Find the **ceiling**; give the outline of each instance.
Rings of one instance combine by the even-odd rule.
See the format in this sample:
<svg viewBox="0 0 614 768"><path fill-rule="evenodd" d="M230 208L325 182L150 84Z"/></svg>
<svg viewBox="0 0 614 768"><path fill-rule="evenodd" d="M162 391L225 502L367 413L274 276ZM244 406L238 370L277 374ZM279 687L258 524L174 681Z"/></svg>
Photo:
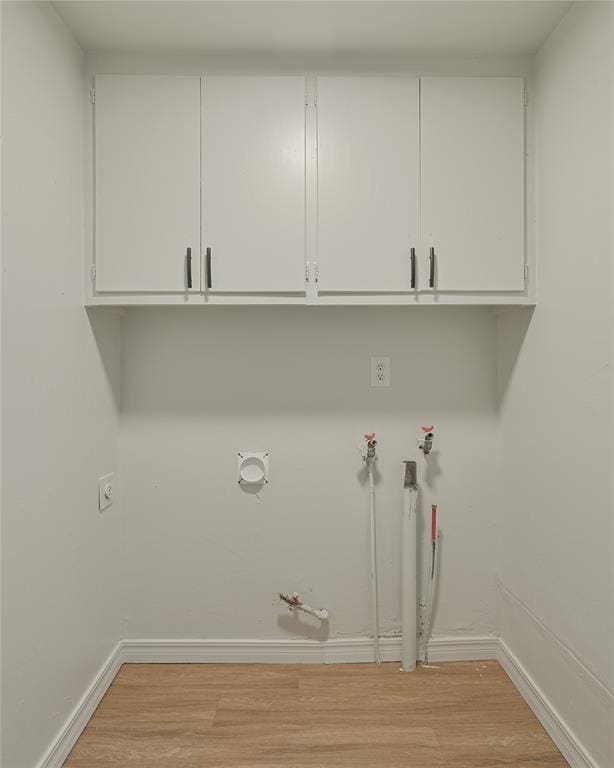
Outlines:
<svg viewBox="0 0 614 768"><path fill-rule="evenodd" d="M106 51L193 52L247 51L256 52L382 52L495 52L531 53L535 51L569 8L570 2L530 0L463 1L429 0L425 1L353 0L190 0L59 0L53 4L85 50Z"/></svg>

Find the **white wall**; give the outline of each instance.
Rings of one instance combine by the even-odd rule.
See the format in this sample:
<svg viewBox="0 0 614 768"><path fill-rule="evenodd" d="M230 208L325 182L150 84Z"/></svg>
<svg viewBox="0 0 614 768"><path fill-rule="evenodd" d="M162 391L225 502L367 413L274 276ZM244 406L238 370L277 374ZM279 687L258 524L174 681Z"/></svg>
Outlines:
<svg viewBox="0 0 614 768"><path fill-rule="evenodd" d="M525 313L502 315L499 324L501 423L501 504L504 514L500 550L502 637L601 768L613 766L612 727L614 720L614 517L612 513L612 114L612 12L610 3L579 3L574 5L537 55L535 78L536 142L536 248L539 302L531 322Z"/></svg>
<svg viewBox="0 0 614 768"><path fill-rule="evenodd" d="M436 449L427 465L421 460L422 512L430 517L430 502L439 502L443 535L443 572L434 634L449 636L496 635L495 548L496 540L495 473L496 416L494 320L488 309L319 309L286 308L132 309L122 321L122 415L120 449L130 566L129 636L207 638L326 637L327 632L293 623L274 595L281 590L298 590L313 603L330 609L330 636L369 634L371 627L369 588L368 502L364 468L356 446L365 431L376 431L380 441L377 491L382 631L392 634L400 630L400 531L403 458L419 458L416 444L421 424L437 423ZM236 479L236 452L242 450L270 450L271 482L258 497L245 492ZM369 355L388 354L392 360L392 388L369 388Z"/></svg>
<svg viewBox="0 0 614 768"><path fill-rule="evenodd" d="M2 183L3 317L3 497L2 559L3 613L3 767L32 768L53 739L120 635L118 553L121 537L118 505L101 517L97 508L97 477L114 469L118 415L119 330L117 318L99 315L90 322L82 306L83 213L83 55L51 7L47 3L7 2L2 7L3 170Z"/></svg>
<svg viewBox="0 0 614 768"><path fill-rule="evenodd" d="M90 323L81 306L82 108L81 54L48 5L6 2L3 7L4 131L4 532L4 626L5 760L8 767L31 766L57 731L118 637L322 637L369 633L367 493L356 443L365 430L375 430L380 440L378 503L383 631L399 631L399 543L402 459L416 457L415 440L421 423L437 423L436 452L422 472L421 512L426 518L431 501L441 505L443 572L434 630L440 637L498 634L496 574L500 557L501 627L506 641L603 766L608 766L612 628L606 607L613 601L603 574L610 567L612 543L609 472L611 465L611 294L609 208L610 92L604 76L608 47L605 4L575 6L538 58L540 304L534 315L506 313L496 322L486 308L355 309L263 308L131 310L122 321L121 423L119 417L119 320L93 312ZM414 72L528 74L527 59L469 58L412 63ZM200 71L203 59L90 56L86 71ZM257 498L236 485L236 451L249 448L270 450L272 482ZM294 622L274 597L279 589L296 589L332 612L329 629ZM97 476L112 469L118 429L123 505L100 517L94 487ZM391 354L393 386L389 391L368 388L368 359L370 354ZM591 448L578 448L588 426ZM496 387L496 347L499 352L499 392ZM500 538L499 510L506 512Z"/></svg>
<svg viewBox="0 0 614 768"><path fill-rule="evenodd" d="M402 459L415 457L419 424L433 419L440 429L441 471L423 498L423 510L438 501L446 530L444 575L434 630L438 636L497 634L497 604L494 580L497 513L494 503L495 377L494 322L489 310L439 311L243 309L194 313L167 309L130 311L123 320L121 468L132 553L127 634L131 637L323 637L326 633L289 625L273 596L280 589L297 589L331 610L330 635L356 635L370 633L366 488L356 478L361 466L354 446L361 433L372 428L382 433L380 504L382 627L388 633L399 632L399 547ZM531 88L531 57L517 55L391 56L370 57L175 55L89 53L86 58L86 89L95 73L162 72L189 73L243 71L324 72L407 72L416 74L521 75ZM273 480L260 502L236 487L235 452L261 444L271 451ZM393 356L394 385L388 393L368 388L368 356L389 351ZM91 111L86 109L86 218L91 210ZM258 397L241 402L246 387L258 380ZM527 147L532 153L532 117L529 109ZM248 340L256 351L248 354Z"/></svg>

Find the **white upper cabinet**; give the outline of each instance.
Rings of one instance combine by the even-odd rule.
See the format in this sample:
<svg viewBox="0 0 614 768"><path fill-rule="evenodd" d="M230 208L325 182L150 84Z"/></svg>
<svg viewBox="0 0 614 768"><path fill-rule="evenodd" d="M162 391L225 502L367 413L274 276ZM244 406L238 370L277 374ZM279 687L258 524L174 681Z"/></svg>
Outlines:
<svg viewBox="0 0 614 768"><path fill-rule="evenodd" d="M419 253L419 81L411 77L368 77L319 77L317 81L318 163L318 234L319 290L323 292L407 292L412 290L412 249Z"/></svg>
<svg viewBox="0 0 614 768"><path fill-rule="evenodd" d="M203 80L202 248L205 255L204 289L214 292L305 292L305 78L290 76L205 76Z"/></svg>
<svg viewBox="0 0 614 768"><path fill-rule="evenodd" d="M117 76L103 75L95 78L95 287L97 292L187 292L200 290L200 79L196 76Z"/></svg>
<svg viewBox="0 0 614 768"><path fill-rule="evenodd" d="M535 299L525 284L525 129L524 80L514 77L311 76L245 75L210 76L104 75L95 77L94 132L95 203L93 280L87 287L90 303L358 303L530 303Z"/></svg>
<svg viewBox="0 0 614 768"><path fill-rule="evenodd" d="M443 291L487 292L524 290L525 237L524 232L524 85L521 78L422 78L421 83L421 217L422 227L421 288Z"/></svg>

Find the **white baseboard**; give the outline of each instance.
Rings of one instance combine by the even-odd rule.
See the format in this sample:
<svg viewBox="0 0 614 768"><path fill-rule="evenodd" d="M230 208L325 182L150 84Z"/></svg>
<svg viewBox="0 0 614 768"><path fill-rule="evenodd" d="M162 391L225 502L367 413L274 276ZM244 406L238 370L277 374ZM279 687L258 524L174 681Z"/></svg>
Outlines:
<svg viewBox="0 0 614 768"><path fill-rule="evenodd" d="M132 663L365 663L374 661L373 640L367 637L332 638L324 642L292 639L242 640L225 639L217 640L167 640L163 639L125 640L122 645L123 660ZM498 641L496 637L469 637L465 638L435 638L429 644L429 661L446 661L492 659L497 657ZM380 652L382 661L401 661L401 637L380 638Z"/></svg>
<svg viewBox="0 0 614 768"><path fill-rule="evenodd" d="M203 639L164 639L124 640L123 645L124 660L129 663L275 663L289 664L304 663L356 663L373 661L373 641L368 638L335 639L322 642L311 640L289 639L244 640L228 639L211 640ZM400 640L393 638L380 640L382 659L389 662L400 658Z"/></svg>
<svg viewBox="0 0 614 768"><path fill-rule="evenodd" d="M499 638L499 662L550 737L572 768L598 768L567 725L542 691L503 640Z"/></svg>
<svg viewBox="0 0 614 768"><path fill-rule="evenodd" d="M492 636L477 636L473 637L448 638L444 637L431 639L428 644L428 656L429 662L488 660L498 658L498 648L499 638Z"/></svg>
<svg viewBox="0 0 614 768"><path fill-rule="evenodd" d="M122 658L121 641L111 653L88 688L83 695L43 757L38 764L36 768L61 768L70 752L123 663Z"/></svg>

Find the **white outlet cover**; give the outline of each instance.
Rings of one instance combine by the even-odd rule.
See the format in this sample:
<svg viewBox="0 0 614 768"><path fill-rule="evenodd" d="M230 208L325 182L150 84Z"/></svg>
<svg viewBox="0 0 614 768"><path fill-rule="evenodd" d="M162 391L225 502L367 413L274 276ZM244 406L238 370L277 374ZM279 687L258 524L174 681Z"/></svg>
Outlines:
<svg viewBox="0 0 614 768"><path fill-rule="evenodd" d="M269 482L269 452L258 452L242 451L237 454L237 476L239 484L262 485Z"/></svg>
<svg viewBox="0 0 614 768"><path fill-rule="evenodd" d="M370 361L370 387L390 387L391 383L391 373L390 356L371 356Z"/></svg>
<svg viewBox="0 0 614 768"><path fill-rule="evenodd" d="M100 477L98 482L99 498L99 510L102 511L112 505L114 497L114 478L113 473Z"/></svg>

